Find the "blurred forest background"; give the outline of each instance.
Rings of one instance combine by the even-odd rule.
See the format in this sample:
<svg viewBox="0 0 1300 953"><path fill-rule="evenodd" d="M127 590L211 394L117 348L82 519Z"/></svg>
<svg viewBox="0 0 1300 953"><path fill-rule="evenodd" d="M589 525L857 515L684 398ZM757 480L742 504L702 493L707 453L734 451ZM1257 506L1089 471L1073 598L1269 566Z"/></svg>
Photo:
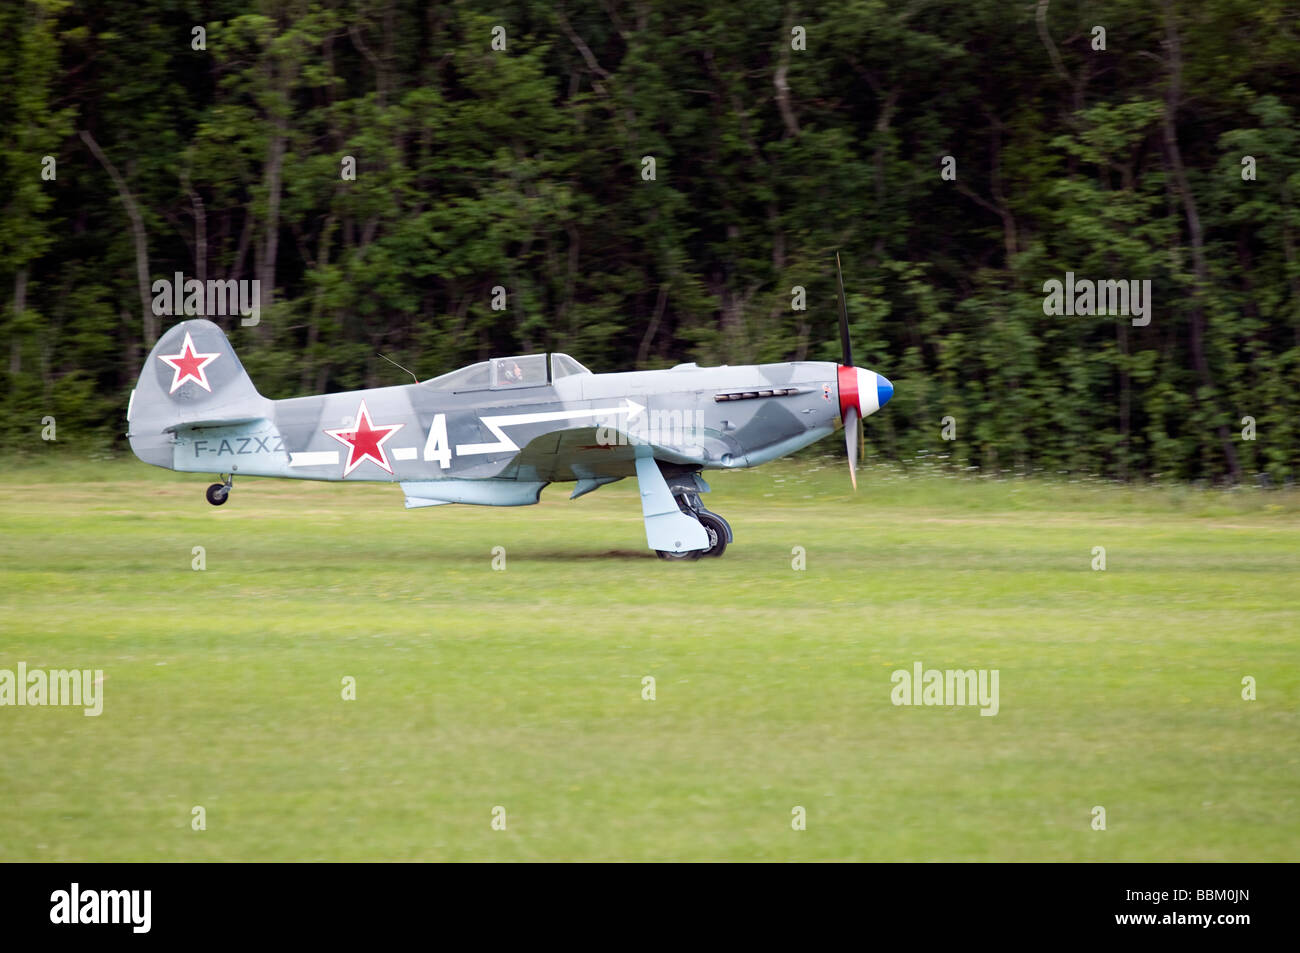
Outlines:
<svg viewBox="0 0 1300 953"><path fill-rule="evenodd" d="M220 319L259 389L271 398L408 381L381 353L428 377L495 353L565 350L598 372L703 363L839 358L834 252L842 252L857 360L894 380L895 401L866 427L872 456L907 461L924 454L991 471L1065 470L1122 479L1290 482L1300 470L1300 133L1300 14L1293 0L1063 2L1059 0L846 0L830 3L521 0L492 3L153 0L143 4L10 0L0 6L0 445L38 453L42 415L56 415L60 446L122 447L127 398L152 341L175 319L151 314L149 284L179 271L188 277L262 280L261 324ZM1126 318L1045 316L1043 283L1071 271L1081 278L1152 280L1152 322L1134 328ZM494 285L508 289L508 310L490 309ZM942 417L955 417L957 440L941 440ZM356 181L341 178L343 156L356 157ZM943 156L955 158L956 181L940 177ZM792 308L794 286L807 288L807 310ZM1244 416L1256 419L1257 440L1242 439ZM54 156L58 177L42 179L43 157ZM655 180L643 179L644 156L655 157ZM205 27L206 49L194 50L194 26ZM500 25L507 49L491 48Z"/></svg>

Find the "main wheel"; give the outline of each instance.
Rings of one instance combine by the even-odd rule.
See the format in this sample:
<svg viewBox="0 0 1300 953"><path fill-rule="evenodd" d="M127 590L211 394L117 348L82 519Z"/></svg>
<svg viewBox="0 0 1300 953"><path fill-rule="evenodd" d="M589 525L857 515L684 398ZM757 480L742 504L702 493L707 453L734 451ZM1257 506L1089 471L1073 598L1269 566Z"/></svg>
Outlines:
<svg viewBox="0 0 1300 953"><path fill-rule="evenodd" d="M699 559L707 551L701 550L690 550L678 553L678 552L656 550L657 555L661 559L669 561L690 561Z"/></svg>
<svg viewBox="0 0 1300 953"><path fill-rule="evenodd" d="M721 520L712 513L702 512L698 514L699 521L709 535L710 547L702 551L697 551L703 556L719 558L725 551L727 547L727 535L725 526Z"/></svg>
<svg viewBox="0 0 1300 953"><path fill-rule="evenodd" d="M223 504L227 501L229 494L229 489L225 484L219 483L214 483L207 488L206 493L206 499L211 505L218 506Z"/></svg>

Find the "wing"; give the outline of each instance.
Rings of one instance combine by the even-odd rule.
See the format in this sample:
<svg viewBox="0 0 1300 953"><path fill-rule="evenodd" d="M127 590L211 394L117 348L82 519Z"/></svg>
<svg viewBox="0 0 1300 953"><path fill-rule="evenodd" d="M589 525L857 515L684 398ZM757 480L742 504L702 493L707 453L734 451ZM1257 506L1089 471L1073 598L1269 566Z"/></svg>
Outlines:
<svg viewBox="0 0 1300 953"><path fill-rule="evenodd" d="M521 449L511 465L501 476L518 480L550 482L581 481L597 481L597 485L637 474L636 458L649 456L668 463L699 464L700 459L677 448L645 441L645 436L614 427L582 427L561 429L536 437Z"/></svg>

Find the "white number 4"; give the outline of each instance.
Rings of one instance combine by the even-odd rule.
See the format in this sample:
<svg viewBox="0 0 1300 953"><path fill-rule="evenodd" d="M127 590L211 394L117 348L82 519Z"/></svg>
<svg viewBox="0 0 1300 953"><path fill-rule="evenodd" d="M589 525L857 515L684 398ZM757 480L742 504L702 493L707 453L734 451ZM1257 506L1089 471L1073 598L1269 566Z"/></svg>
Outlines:
<svg viewBox="0 0 1300 953"><path fill-rule="evenodd" d="M449 467L452 456L452 451L448 440L445 414L437 414L432 423L423 453L423 460L428 461L436 460L443 469Z"/></svg>

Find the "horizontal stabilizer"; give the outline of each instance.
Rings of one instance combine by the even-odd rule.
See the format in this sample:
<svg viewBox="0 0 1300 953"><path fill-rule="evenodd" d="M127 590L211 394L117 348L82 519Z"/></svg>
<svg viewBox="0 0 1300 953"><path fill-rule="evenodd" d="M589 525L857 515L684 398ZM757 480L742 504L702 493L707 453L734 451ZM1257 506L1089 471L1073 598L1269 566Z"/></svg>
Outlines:
<svg viewBox="0 0 1300 953"><path fill-rule="evenodd" d="M177 423L165 428L164 432L174 433L184 430L193 429L235 427L247 425L266 424L270 423L265 417L242 416L233 416L226 418L215 418L181 422Z"/></svg>

